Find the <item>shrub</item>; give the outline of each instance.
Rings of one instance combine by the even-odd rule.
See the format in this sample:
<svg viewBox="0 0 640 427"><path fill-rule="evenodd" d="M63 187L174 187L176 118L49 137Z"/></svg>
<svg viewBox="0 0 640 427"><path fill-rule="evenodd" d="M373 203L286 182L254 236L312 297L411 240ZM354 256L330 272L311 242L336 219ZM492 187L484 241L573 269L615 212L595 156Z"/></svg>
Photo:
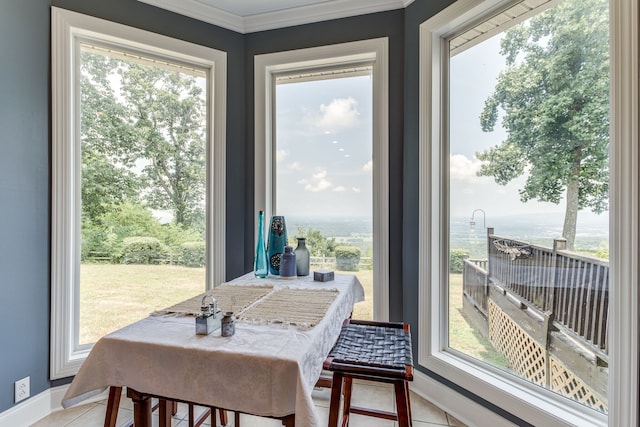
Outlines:
<svg viewBox="0 0 640 427"><path fill-rule="evenodd" d="M161 264L167 255L167 250L163 244L157 239L153 237L140 237L128 237L123 240L123 245L121 263L126 264Z"/></svg>
<svg viewBox="0 0 640 427"><path fill-rule="evenodd" d="M206 262L206 243L203 241L194 241L192 242L185 242L180 245L181 255L181 260L183 265L187 267L204 267Z"/></svg>
<svg viewBox="0 0 640 427"><path fill-rule="evenodd" d="M360 259L361 252L359 248L352 246L338 246L335 248L336 262L336 267L338 270L349 271L358 271L358 266Z"/></svg>
<svg viewBox="0 0 640 427"><path fill-rule="evenodd" d="M449 268L449 273L463 273L463 262L464 258L468 258L470 254L469 250L463 249L453 249L450 251Z"/></svg>

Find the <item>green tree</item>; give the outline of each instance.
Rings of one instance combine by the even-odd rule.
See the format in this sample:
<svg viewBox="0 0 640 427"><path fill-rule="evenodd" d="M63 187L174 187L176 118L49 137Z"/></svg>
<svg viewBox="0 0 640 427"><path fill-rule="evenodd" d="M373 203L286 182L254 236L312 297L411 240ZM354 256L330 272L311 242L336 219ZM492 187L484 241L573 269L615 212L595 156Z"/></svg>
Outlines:
<svg viewBox="0 0 640 427"><path fill-rule="evenodd" d="M99 222L100 217L107 213L110 209L127 201L138 200L139 183L132 171L133 163L127 160L125 155L127 148L133 144L133 133L128 121L128 110L117 102L109 77L118 66L118 62L103 55L82 51L81 56L81 123L82 165L81 178L82 214L92 222Z"/></svg>
<svg viewBox="0 0 640 427"><path fill-rule="evenodd" d="M119 68L122 79L122 95L131 114L135 137L130 152L131 156L144 159L148 162L143 169L143 176L150 191L145 195L148 205L153 208L171 210L176 223L195 228L204 232L204 198L206 177L205 102L202 89L192 75L177 72L160 67L134 63L130 63L125 67Z"/></svg>
<svg viewBox="0 0 640 427"><path fill-rule="evenodd" d="M133 61L127 61L88 50L82 52L81 100L82 104L82 190L83 214L95 222L112 208L128 201L152 208L172 211L175 224L204 232L204 197L206 176L205 101L202 90L195 77L161 66L151 66Z"/></svg>
<svg viewBox="0 0 640 427"><path fill-rule="evenodd" d="M501 53L506 59L507 68L500 73L493 93L486 101L480 118L482 129L487 132L493 130L500 114L499 107L503 112L502 125L508 132L508 138L500 144L476 155L483 164L477 175L493 177L497 183L503 185L526 173L526 182L520 190L520 198L524 202L534 199L559 204L564 195L566 202L563 234L570 249L574 245L578 210L588 208L597 213L605 212L608 204L609 84L608 0L567 0L531 19L508 30L501 42Z"/></svg>
<svg viewBox="0 0 640 427"><path fill-rule="evenodd" d="M320 231L309 227L298 226L297 229L296 237L302 237L306 238L306 244L311 256L333 256L336 248L336 243L334 238L330 239L322 235ZM295 244L293 244L294 248Z"/></svg>

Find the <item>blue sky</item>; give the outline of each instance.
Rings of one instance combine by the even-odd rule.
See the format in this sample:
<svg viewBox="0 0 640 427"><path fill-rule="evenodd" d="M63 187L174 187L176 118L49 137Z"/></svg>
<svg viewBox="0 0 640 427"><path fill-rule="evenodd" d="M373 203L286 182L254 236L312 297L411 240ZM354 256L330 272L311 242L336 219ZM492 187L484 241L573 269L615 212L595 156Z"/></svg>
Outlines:
<svg viewBox="0 0 640 427"><path fill-rule="evenodd" d="M371 107L372 87L369 75L344 78L283 84L277 85L276 102L276 114L277 208L278 214L294 216L370 216L372 205L372 140Z"/></svg>

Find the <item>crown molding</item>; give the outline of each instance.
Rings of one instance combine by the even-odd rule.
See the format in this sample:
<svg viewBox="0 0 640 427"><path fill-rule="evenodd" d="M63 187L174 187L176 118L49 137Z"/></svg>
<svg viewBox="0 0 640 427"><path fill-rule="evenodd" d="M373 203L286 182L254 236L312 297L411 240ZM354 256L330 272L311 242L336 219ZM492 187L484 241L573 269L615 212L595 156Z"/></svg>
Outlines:
<svg viewBox="0 0 640 427"><path fill-rule="evenodd" d="M369 0L365 2L361 0L336 0L275 11L244 16L237 15L196 0L138 0L138 1L241 33L248 33L292 26L384 11L405 8L415 0Z"/></svg>

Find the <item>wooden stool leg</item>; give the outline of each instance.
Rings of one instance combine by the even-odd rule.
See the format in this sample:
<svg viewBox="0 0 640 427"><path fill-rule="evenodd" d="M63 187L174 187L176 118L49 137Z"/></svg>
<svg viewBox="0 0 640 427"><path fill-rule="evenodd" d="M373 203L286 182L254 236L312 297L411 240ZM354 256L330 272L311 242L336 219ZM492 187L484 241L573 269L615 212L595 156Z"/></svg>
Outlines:
<svg viewBox="0 0 640 427"><path fill-rule="evenodd" d="M240 425L240 412L236 411L235 413L234 411L234 421L235 427L239 427Z"/></svg>
<svg viewBox="0 0 640 427"><path fill-rule="evenodd" d="M344 380L344 386L343 393L344 397L343 408L343 414L342 427L346 427L349 423L349 419L351 411L351 405L352 385L353 379L350 375L345 375Z"/></svg>
<svg viewBox="0 0 640 427"><path fill-rule="evenodd" d="M120 400L122 391L122 387L111 386L109 390L109 394L104 424L104 427L115 427L116 423Z"/></svg>
<svg viewBox="0 0 640 427"><path fill-rule="evenodd" d="M342 389L343 374L338 372L333 372L332 388L330 402L330 411L329 418L328 427L337 427L339 415L340 401L340 397Z"/></svg>
<svg viewBox="0 0 640 427"><path fill-rule="evenodd" d="M408 381L404 381L404 385L405 391L407 398L407 403L409 419L412 426L412 420L411 401L410 396L409 383Z"/></svg>
<svg viewBox="0 0 640 427"><path fill-rule="evenodd" d="M413 424L409 415L409 403L408 405L409 397L407 394L407 390L405 386L406 381L395 381L394 384L396 402L398 422L398 427L409 427Z"/></svg>

